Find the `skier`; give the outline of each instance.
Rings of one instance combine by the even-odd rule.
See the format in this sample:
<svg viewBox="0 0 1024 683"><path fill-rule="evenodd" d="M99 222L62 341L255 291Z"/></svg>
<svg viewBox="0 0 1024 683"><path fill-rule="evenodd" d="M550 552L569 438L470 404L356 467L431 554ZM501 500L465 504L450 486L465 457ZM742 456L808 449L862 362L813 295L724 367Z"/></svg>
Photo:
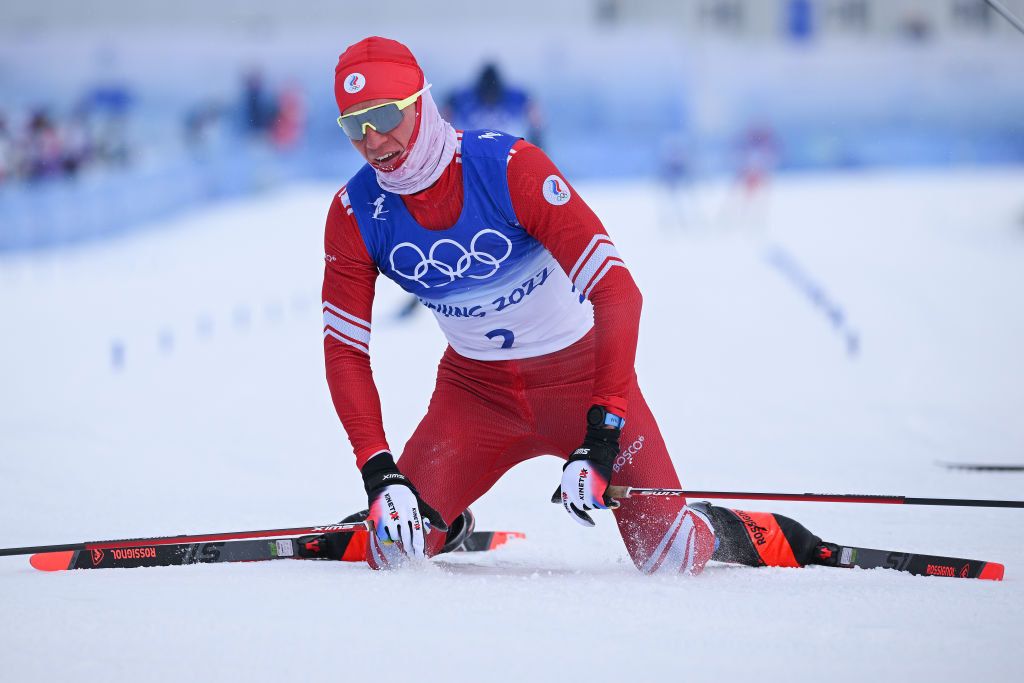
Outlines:
<svg viewBox="0 0 1024 683"><path fill-rule="evenodd" d="M440 116L421 68L404 44L372 36L347 48L334 71L340 125L366 163L332 199L326 223L323 331L327 378L335 408L350 439L368 498L369 535L365 561L378 570L453 548L451 531L473 525L467 508L515 464L546 453L566 459L556 493L572 520L593 527L591 510L611 508L632 562L643 572L698 574L711 557L754 564L804 565L819 540L796 522L765 513L748 513L672 498L636 498L618 502L605 495L610 482L642 487L679 487L679 481L656 422L639 388L633 369L642 295L599 219L539 147L495 129L457 131ZM370 369L371 310L378 273L392 279L433 312L449 344L441 359L429 408L396 463L384 433L380 402Z"/></svg>
<svg viewBox="0 0 1024 683"><path fill-rule="evenodd" d="M489 62L484 64L476 80L472 85L454 91L448 98L442 112L444 118L465 128L485 128L499 130L524 139L537 146L542 148L541 112L527 92L519 88L508 85L503 78L497 64Z"/></svg>

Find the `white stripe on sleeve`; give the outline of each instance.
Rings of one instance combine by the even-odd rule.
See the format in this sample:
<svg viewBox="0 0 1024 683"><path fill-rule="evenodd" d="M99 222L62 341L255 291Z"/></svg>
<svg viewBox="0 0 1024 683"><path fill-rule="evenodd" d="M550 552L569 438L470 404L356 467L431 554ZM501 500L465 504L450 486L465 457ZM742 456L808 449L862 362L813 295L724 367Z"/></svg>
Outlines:
<svg viewBox="0 0 1024 683"><path fill-rule="evenodd" d="M330 336L369 355L370 323L349 314L324 300L323 305L323 338Z"/></svg>
<svg viewBox="0 0 1024 683"><path fill-rule="evenodd" d="M348 215L352 215L351 201L347 193L347 185L342 188L338 195L339 198Z"/></svg>
<svg viewBox="0 0 1024 683"><path fill-rule="evenodd" d="M595 235L574 266L570 273L570 277L576 289L588 297L593 288L611 268L617 266L626 267L618 253L616 248L607 235Z"/></svg>

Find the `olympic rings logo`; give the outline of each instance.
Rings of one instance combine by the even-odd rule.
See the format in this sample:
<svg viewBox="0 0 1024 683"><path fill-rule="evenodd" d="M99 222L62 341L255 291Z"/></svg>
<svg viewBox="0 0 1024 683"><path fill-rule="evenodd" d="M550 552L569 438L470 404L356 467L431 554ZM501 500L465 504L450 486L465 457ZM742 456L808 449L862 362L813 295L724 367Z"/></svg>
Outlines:
<svg viewBox="0 0 1024 683"><path fill-rule="evenodd" d="M393 271L401 277L418 282L427 288L432 287L421 279L433 268L449 280L433 286L442 287L464 277L476 279L488 279L499 270L500 264L510 256L512 251L512 243L506 236L494 229L483 229L473 237L468 250L452 239L441 239L436 241L426 254L416 245L410 242L404 242L395 246L390 253L390 264ZM403 249L410 249L414 251L419 260L412 268L412 274L402 272L396 264L396 253ZM487 234L493 235L502 242L482 249L478 249L478 242ZM484 273L467 273L475 264L490 270Z"/></svg>

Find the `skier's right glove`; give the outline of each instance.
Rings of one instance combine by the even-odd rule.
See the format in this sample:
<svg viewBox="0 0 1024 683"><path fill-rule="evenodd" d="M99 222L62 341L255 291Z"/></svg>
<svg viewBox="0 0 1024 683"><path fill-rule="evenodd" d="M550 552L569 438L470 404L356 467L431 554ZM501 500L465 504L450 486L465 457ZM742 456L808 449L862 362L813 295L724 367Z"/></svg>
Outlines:
<svg viewBox="0 0 1024 683"><path fill-rule="evenodd" d="M368 521L372 523L372 530L367 547L367 561L373 568L393 568L402 565L406 558L424 558L425 534L434 529L447 532L447 527L439 513L422 500L409 479L399 471L390 452L384 451L372 457L363 467L361 472L368 498L369 510Z"/></svg>

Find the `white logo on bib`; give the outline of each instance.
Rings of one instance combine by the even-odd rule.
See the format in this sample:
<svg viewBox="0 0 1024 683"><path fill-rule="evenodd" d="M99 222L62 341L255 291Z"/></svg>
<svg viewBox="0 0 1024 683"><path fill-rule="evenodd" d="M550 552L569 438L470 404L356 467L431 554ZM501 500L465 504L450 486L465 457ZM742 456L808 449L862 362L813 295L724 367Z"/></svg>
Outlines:
<svg viewBox="0 0 1024 683"><path fill-rule="evenodd" d="M392 270L401 277L418 282L428 289L432 286L421 279L433 268L449 280L432 285L436 287L442 287L464 277L475 279L488 279L499 271L500 265L512 254L512 242L499 232L488 228L478 232L472 239L468 250L453 239L440 239L434 242L427 253L411 242L404 242L397 245L391 250L390 261ZM395 262L396 254L402 249L412 249L419 261L412 265L412 273L402 272ZM491 235L491 246L477 245L485 235ZM473 267L478 265L486 272L469 272ZM446 252L444 258L440 253L441 249ZM496 236L497 244L493 244Z"/></svg>

